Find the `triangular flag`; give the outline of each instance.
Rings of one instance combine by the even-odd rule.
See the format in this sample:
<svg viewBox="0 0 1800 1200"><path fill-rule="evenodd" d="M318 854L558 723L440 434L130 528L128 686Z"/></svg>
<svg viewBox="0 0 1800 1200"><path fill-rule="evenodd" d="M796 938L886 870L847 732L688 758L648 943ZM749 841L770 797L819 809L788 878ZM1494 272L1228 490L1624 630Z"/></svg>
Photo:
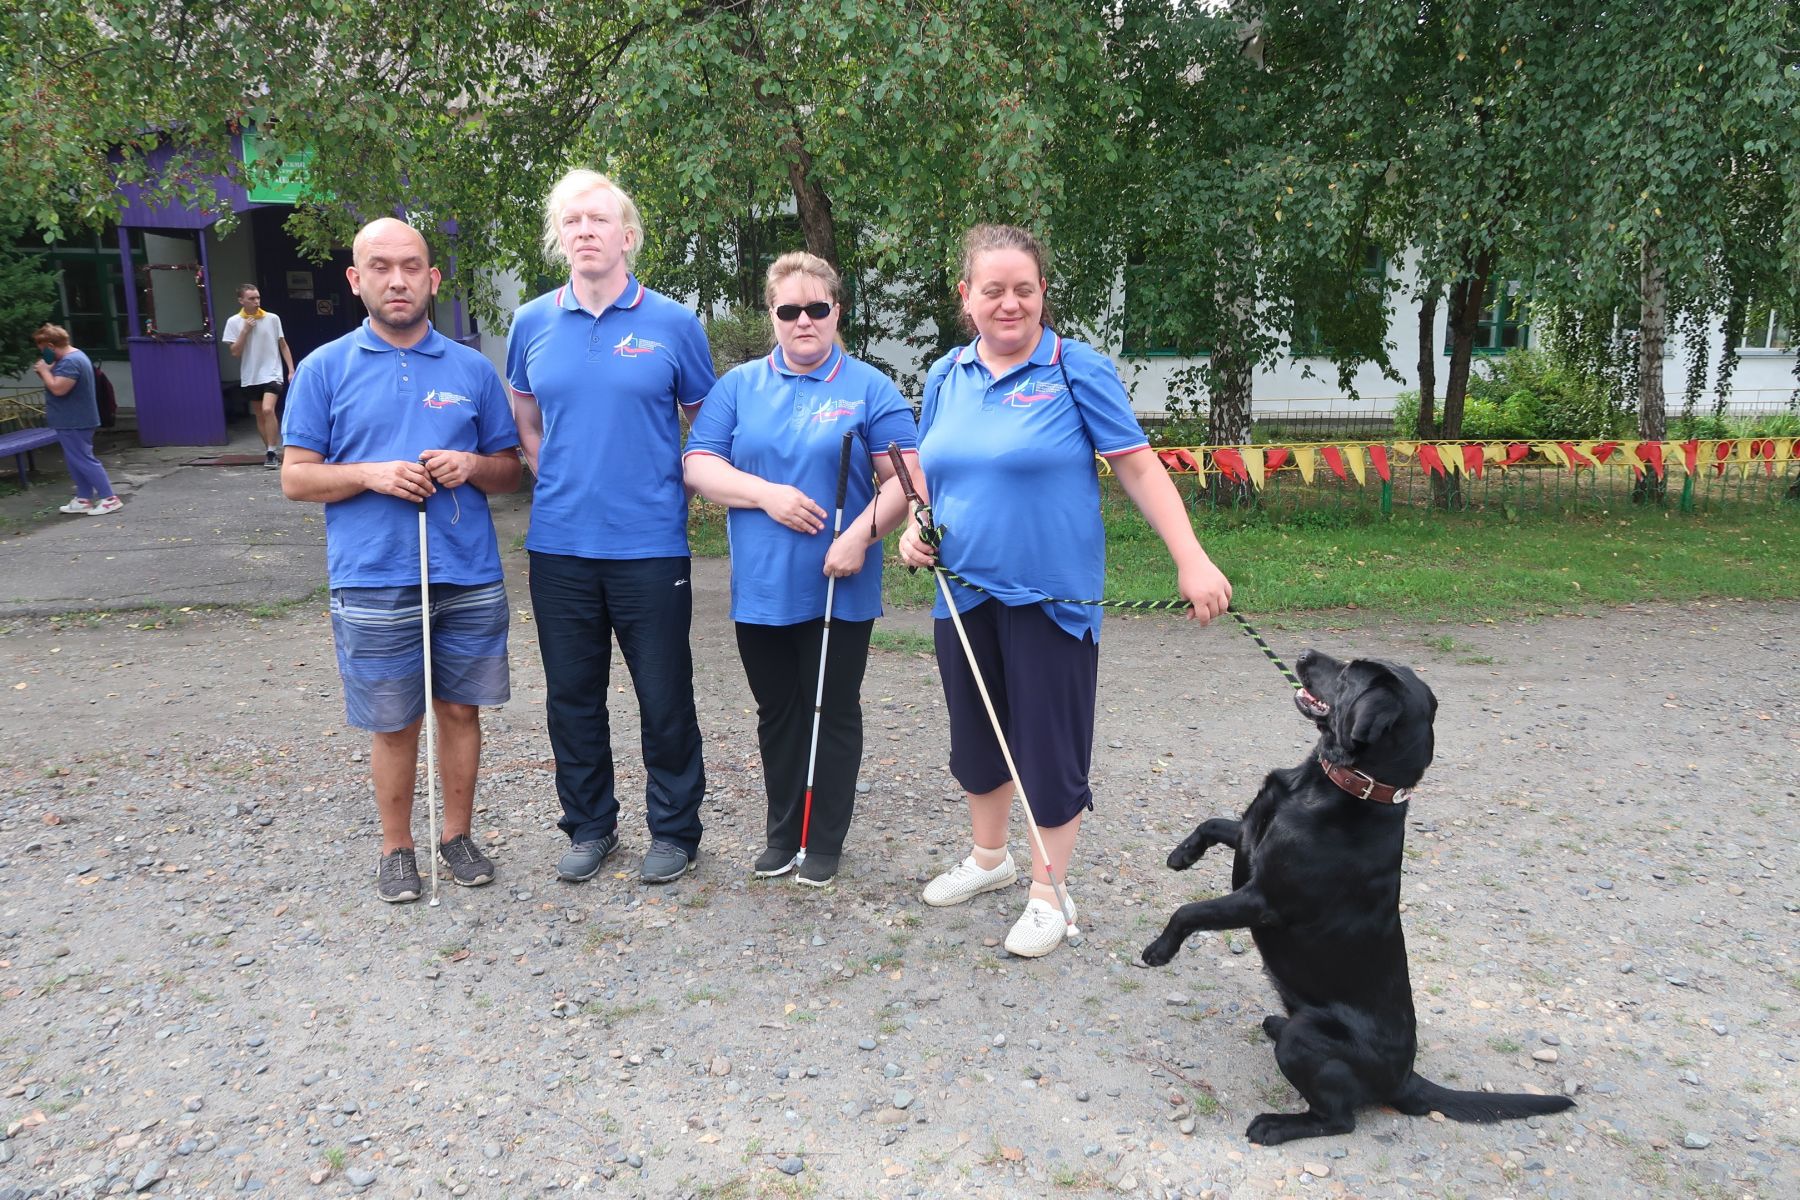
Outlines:
<svg viewBox="0 0 1800 1200"><path fill-rule="evenodd" d="M1484 448L1479 445L1466 445L1462 447L1463 453L1463 462L1466 472L1472 474L1478 479L1483 477L1485 458Z"/></svg>
<svg viewBox="0 0 1800 1200"><path fill-rule="evenodd" d="M1345 454L1352 472L1358 484L1362 485L1366 483L1365 464L1364 452L1362 447L1353 445L1345 448Z"/></svg>
<svg viewBox="0 0 1800 1200"><path fill-rule="evenodd" d="M1391 477L1387 448L1380 445L1369 445L1368 452L1372 463L1379 477L1385 482L1390 481Z"/></svg>
<svg viewBox="0 0 1800 1200"><path fill-rule="evenodd" d="M1288 448L1272 447L1265 451L1266 471L1272 473L1282 468L1285 464L1289 455Z"/></svg>
<svg viewBox="0 0 1800 1200"><path fill-rule="evenodd" d="M1567 468L1571 465L1568 457L1561 445L1554 443L1538 443L1536 448L1544 457L1556 466Z"/></svg>
<svg viewBox="0 0 1800 1200"><path fill-rule="evenodd" d="M1504 465L1509 467L1517 464L1529 456L1531 449L1529 445L1521 443L1512 443L1506 446Z"/></svg>
<svg viewBox="0 0 1800 1200"><path fill-rule="evenodd" d="M1293 448L1296 466L1304 482L1309 485L1314 482L1315 470L1315 448L1311 446L1298 446Z"/></svg>
<svg viewBox="0 0 1800 1200"><path fill-rule="evenodd" d="M1661 478L1664 473L1664 444L1660 441L1644 441L1636 444L1633 450L1634 457L1643 461L1655 476Z"/></svg>
<svg viewBox="0 0 1800 1200"><path fill-rule="evenodd" d="M1329 468L1339 480L1346 480L1346 475L1343 452L1338 446L1328 445L1320 448L1320 453Z"/></svg>
<svg viewBox="0 0 1800 1200"><path fill-rule="evenodd" d="M1439 454L1438 447L1429 443L1420 443L1417 448L1417 458L1428 474L1436 474L1443 475L1447 474L1444 464Z"/></svg>
<svg viewBox="0 0 1800 1200"><path fill-rule="evenodd" d="M1264 451L1260 448L1254 447L1246 447L1243 451L1243 459L1253 486L1260 490L1264 485L1266 474Z"/></svg>
<svg viewBox="0 0 1800 1200"><path fill-rule="evenodd" d="M1244 465L1242 457L1237 449L1222 446L1213 451L1214 467L1231 480L1241 482L1248 480L1248 473Z"/></svg>
<svg viewBox="0 0 1800 1200"><path fill-rule="evenodd" d="M1616 441L1609 441L1594 445L1590 451L1596 462L1603 464L1607 462L1612 454L1617 451L1621 444Z"/></svg>
<svg viewBox="0 0 1800 1200"><path fill-rule="evenodd" d="M1695 475L1698 471L1698 455L1700 443L1697 439L1690 439L1682 444L1683 458L1687 475Z"/></svg>

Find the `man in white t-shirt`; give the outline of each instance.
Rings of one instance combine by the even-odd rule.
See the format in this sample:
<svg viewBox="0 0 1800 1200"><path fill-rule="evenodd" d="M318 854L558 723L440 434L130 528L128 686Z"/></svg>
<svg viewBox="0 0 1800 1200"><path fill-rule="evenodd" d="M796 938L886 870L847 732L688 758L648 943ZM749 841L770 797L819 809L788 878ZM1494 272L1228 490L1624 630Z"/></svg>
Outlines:
<svg viewBox="0 0 1800 1200"><path fill-rule="evenodd" d="M276 407L285 381L293 376L294 362L279 316L261 309L258 285L246 282L237 289L240 311L228 318L223 334L233 356L240 361L240 385L254 416L265 445L265 468L280 468L280 423Z"/></svg>

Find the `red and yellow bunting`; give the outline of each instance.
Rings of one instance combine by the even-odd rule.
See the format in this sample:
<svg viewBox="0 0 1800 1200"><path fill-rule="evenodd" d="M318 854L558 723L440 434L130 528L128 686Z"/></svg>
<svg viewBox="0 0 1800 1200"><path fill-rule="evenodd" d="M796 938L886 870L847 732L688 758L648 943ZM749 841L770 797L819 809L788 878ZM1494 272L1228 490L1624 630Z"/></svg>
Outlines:
<svg viewBox="0 0 1800 1200"><path fill-rule="evenodd" d="M1369 468L1383 483L1391 481L1395 469L1411 461L1430 475L1483 477L1487 468L1549 467L1576 472L1604 467L1627 468L1637 475L1723 475L1733 470L1745 477L1760 472L1770 477L1785 472L1789 463L1800 459L1800 437L1761 437L1672 442L1636 440L1453 442L1315 443L1256 446L1192 446L1157 448L1157 457L1172 474L1193 475L1203 484L1212 472L1230 481L1261 489L1270 478L1284 471L1294 471L1309 485L1319 475L1320 463L1336 480L1366 483ZM1111 473L1106 459L1098 459L1102 473Z"/></svg>

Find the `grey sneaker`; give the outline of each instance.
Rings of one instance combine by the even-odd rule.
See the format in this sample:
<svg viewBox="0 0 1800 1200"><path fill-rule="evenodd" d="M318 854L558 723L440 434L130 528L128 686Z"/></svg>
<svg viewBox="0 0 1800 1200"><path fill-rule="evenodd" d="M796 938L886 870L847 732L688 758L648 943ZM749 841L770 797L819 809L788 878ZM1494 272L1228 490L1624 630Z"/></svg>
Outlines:
<svg viewBox="0 0 1800 1200"><path fill-rule="evenodd" d="M406 847L380 857L377 874L377 895L382 901L390 903L410 902L418 899L422 891L421 881L417 868L414 848Z"/></svg>
<svg viewBox="0 0 1800 1200"><path fill-rule="evenodd" d="M694 867L698 855L691 857L679 847L666 841L653 840L649 851L645 854L640 870L640 880L649 883L668 883L680 878Z"/></svg>
<svg viewBox="0 0 1800 1200"><path fill-rule="evenodd" d="M772 846L767 848L756 861L753 867L754 875L761 878L777 877L793 869L797 851L780 849Z"/></svg>
<svg viewBox="0 0 1800 1200"><path fill-rule="evenodd" d="M439 844L441 856L450 869L454 882L460 886L471 887L485 885L493 880L495 873L494 864L476 847L468 833Z"/></svg>
<svg viewBox="0 0 1800 1200"><path fill-rule="evenodd" d="M616 831L596 839L572 844L559 861L556 868L558 877L564 881L578 882L588 880L598 873L604 860L617 849L619 842Z"/></svg>
<svg viewBox="0 0 1800 1200"><path fill-rule="evenodd" d="M841 855L809 851L796 874L796 881L801 884L814 887L824 887L831 883L839 867Z"/></svg>

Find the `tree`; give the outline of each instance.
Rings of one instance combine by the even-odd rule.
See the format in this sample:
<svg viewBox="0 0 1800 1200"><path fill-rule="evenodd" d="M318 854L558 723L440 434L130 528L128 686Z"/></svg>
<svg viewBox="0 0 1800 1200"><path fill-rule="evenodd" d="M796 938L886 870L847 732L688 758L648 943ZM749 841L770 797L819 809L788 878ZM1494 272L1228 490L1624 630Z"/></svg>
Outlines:
<svg viewBox="0 0 1800 1200"><path fill-rule="evenodd" d="M46 267L43 256L21 253L13 248L20 231L16 228L10 230L0 223L0 376L22 373L39 354L31 339L32 333L49 318L56 295L56 274Z"/></svg>
<svg viewBox="0 0 1800 1200"><path fill-rule="evenodd" d="M1744 0L1664 0L1652 14L1585 0L1571 0L1560 7L1555 29L1567 48L1556 88L1545 99L1559 110L1562 134L1544 147L1558 161L1581 162L1584 170L1559 174L1543 215L1558 233L1553 272L1545 272L1545 300L1561 309L1559 324L1567 333L1561 352L1605 373L1637 409L1640 437L1664 436L1662 345L1670 330L1679 326L1703 335L1715 315L1724 314L1727 349L1718 386L1724 395L1749 295L1792 315L1800 301L1800 137L1793 120L1800 25L1791 6ZM1660 497L1661 481L1646 476L1641 497Z"/></svg>

